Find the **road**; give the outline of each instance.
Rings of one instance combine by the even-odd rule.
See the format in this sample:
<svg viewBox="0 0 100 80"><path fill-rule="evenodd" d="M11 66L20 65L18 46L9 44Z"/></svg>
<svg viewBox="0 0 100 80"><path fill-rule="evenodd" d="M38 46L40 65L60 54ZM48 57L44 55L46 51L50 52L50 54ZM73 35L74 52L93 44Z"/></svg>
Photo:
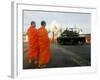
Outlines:
<svg viewBox="0 0 100 80"><path fill-rule="evenodd" d="M64 45L52 44L51 47L51 54L52 52L51 56L52 55L50 63L47 65L47 68L51 68L62 67L70 67L85 66L90 66L91 64L90 65L91 61L91 56L90 58L91 54L90 55L91 52L90 45ZM27 44L24 44L24 49L23 64L23 68L26 69L32 69L33 68L34 70L35 66L33 64L29 64L26 56L27 50Z"/></svg>

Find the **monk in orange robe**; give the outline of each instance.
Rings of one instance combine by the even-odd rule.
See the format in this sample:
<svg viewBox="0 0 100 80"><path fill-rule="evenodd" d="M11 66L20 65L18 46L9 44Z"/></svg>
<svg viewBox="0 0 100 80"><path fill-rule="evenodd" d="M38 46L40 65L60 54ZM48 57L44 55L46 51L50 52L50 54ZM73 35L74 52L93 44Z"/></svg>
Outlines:
<svg viewBox="0 0 100 80"><path fill-rule="evenodd" d="M27 32L28 38L28 59L30 64L32 61L36 61L37 60L38 48L38 38L37 29L35 28L36 26L35 21L32 21L30 26Z"/></svg>
<svg viewBox="0 0 100 80"><path fill-rule="evenodd" d="M39 51L39 55L38 59L39 57L38 62L38 67L41 68L46 67L46 66L50 61L51 57L50 46L50 40L49 39L47 30L45 29L46 23L45 21L41 21L41 26L38 30L38 37Z"/></svg>

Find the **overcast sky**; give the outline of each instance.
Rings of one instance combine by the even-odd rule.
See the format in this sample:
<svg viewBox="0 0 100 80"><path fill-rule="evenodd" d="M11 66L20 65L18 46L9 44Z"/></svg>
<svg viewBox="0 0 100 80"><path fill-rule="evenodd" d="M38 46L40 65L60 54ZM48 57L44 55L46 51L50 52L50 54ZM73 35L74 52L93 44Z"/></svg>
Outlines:
<svg viewBox="0 0 100 80"><path fill-rule="evenodd" d="M76 25L80 27L83 31L83 33L90 33L91 31L91 20L90 22L91 18L91 15L86 13L82 14L84 13L69 13L65 12L67 13L59 12L50 12L36 11L24 11L24 18L23 16L24 20L24 31L27 31L27 27L28 28L30 23L32 20L37 22L36 23L37 28L41 27L40 26L40 22L43 20L45 20L47 24L48 27L52 22L54 22L55 21L61 25L66 25L64 26L62 26L62 28L66 26L68 27L71 28L69 27L74 27Z"/></svg>

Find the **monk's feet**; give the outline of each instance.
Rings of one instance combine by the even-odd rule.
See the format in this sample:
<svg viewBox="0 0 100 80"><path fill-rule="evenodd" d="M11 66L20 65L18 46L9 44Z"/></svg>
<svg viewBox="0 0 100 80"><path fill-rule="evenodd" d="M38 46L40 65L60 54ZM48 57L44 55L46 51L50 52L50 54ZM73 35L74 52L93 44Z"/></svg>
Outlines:
<svg viewBox="0 0 100 80"><path fill-rule="evenodd" d="M29 63L32 63L32 60L29 60Z"/></svg>
<svg viewBox="0 0 100 80"><path fill-rule="evenodd" d="M37 64L39 62L36 60L35 59L34 64Z"/></svg>
<svg viewBox="0 0 100 80"><path fill-rule="evenodd" d="M38 68L44 68L48 65L38 65Z"/></svg>

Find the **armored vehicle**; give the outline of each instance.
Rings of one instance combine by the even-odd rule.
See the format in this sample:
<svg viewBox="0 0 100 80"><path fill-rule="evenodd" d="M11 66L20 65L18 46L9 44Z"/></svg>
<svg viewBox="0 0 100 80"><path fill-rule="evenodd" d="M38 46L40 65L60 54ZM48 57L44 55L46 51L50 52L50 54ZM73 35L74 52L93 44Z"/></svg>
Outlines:
<svg viewBox="0 0 100 80"><path fill-rule="evenodd" d="M85 37L80 35L78 32L73 30L73 28L69 29L63 30L65 31L61 33L61 34L57 39L58 44L62 44L69 45L67 44L74 45L78 45L76 44L80 45L85 44Z"/></svg>

